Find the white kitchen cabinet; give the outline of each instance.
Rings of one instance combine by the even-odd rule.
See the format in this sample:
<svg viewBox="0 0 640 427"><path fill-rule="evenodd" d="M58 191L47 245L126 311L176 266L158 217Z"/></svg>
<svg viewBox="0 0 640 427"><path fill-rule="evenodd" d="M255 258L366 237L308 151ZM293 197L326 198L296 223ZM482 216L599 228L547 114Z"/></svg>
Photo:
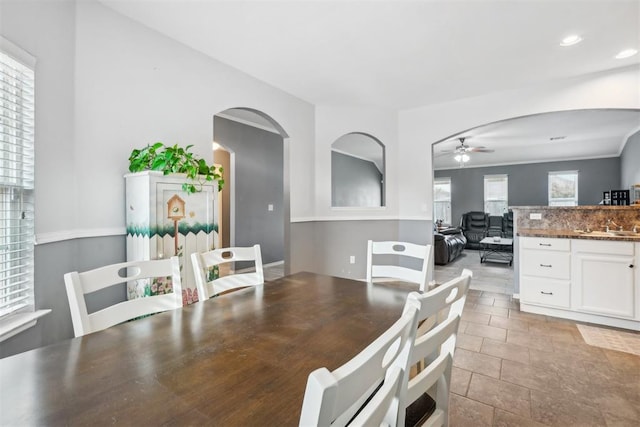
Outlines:
<svg viewBox="0 0 640 427"><path fill-rule="evenodd" d="M570 307L571 251L570 251L571 243L569 239L559 239L528 237L520 237L520 244L520 294L521 302L538 305L568 308Z"/></svg>
<svg viewBox="0 0 640 427"><path fill-rule="evenodd" d="M541 314L587 322L631 329L640 331L640 242L608 240L527 237L521 236L519 240L519 263L520 307L522 311Z"/></svg>
<svg viewBox="0 0 640 427"><path fill-rule="evenodd" d="M626 242L587 240L575 240L573 247L573 255L572 306L574 310L585 312L625 318L638 318L637 305L638 292L635 281L635 269L634 242Z"/></svg>

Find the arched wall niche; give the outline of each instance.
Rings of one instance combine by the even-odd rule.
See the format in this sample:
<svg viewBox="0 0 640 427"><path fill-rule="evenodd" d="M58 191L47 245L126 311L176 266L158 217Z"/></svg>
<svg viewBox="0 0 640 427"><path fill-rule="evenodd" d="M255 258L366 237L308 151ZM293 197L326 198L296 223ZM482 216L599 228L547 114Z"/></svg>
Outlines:
<svg viewBox="0 0 640 427"><path fill-rule="evenodd" d="M381 207L385 206L385 146L379 139L370 134L362 132L349 132L336 139L331 146L331 206L337 208L356 208Z"/></svg>

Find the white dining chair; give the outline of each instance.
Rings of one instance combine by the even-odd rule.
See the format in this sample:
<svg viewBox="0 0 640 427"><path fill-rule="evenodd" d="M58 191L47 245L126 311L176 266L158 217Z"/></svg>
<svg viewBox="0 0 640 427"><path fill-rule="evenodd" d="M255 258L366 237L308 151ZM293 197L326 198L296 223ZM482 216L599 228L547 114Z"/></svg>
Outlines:
<svg viewBox="0 0 640 427"><path fill-rule="evenodd" d="M367 261L367 275L366 280L370 283L375 279L386 281L390 280L398 280L418 285L418 290L422 292L427 291L427 281L429 268L431 264L431 245L420 245L406 242L390 241L377 241L368 240ZM388 258L395 256L398 262L394 264L374 264L374 256L385 256ZM421 263L421 267L418 269L406 264L416 264ZM389 262L388 259L384 262Z"/></svg>
<svg viewBox="0 0 640 427"><path fill-rule="evenodd" d="M264 284L264 277L260 245L257 244L251 247L241 247L221 248L201 253L192 253L191 257L197 289L201 300L206 300L215 295L234 289ZM255 265L255 272L241 273L210 279L209 274L215 266L238 261L253 261Z"/></svg>
<svg viewBox="0 0 640 427"><path fill-rule="evenodd" d="M426 293L411 292L407 301L414 301L419 305L418 330L415 335L415 343L412 351L408 370L415 366L420 366L417 374L408 380L404 404L406 409L398 418L405 417L403 424L407 426L426 425L433 426L448 426L448 412L449 392L456 339L461 315L472 276L472 272L466 268L460 276ZM427 331L421 331L421 325L431 325Z"/></svg>
<svg viewBox="0 0 640 427"><path fill-rule="evenodd" d="M417 302L407 303L401 317L386 331L353 358L333 371L323 367L311 372L307 380L299 426L389 425L395 427L402 400L403 384L407 382L406 369L413 344L417 321Z"/></svg>
<svg viewBox="0 0 640 427"><path fill-rule="evenodd" d="M74 271L65 274L64 278L75 336L77 337L105 329L120 323L142 316L182 307L182 290L179 261L178 257L172 257L168 259L125 262L109 265L83 272ZM146 279L152 280L156 278L171 278L173 293L138 298L118 303L88 314L85 295L105 288L135 280Z"/></svg>

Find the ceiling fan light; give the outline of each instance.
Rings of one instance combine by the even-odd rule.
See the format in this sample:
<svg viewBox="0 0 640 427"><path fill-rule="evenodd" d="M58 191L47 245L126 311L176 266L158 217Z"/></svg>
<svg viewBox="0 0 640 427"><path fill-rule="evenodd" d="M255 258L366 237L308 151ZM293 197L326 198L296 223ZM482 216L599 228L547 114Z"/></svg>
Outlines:
<svg viewBox="0 0 640 427"><path fill-rule="evenodd" d="M571 35L562 39L560 46L565 47L574 45L582 41L582 38L578 35Z"/></svg>
<svg viewBox="0 0 640 427"><path fill-rule="evenodd" d="M458 154L454 156L454 160L458 162L461 162L462 160L462 156L459 154Z"/></svg>
<svg viewBox="0 0 640 427"><path fill-rule="evenodd" d="M463 154L461 157L462 162L468 162L470 160L470 156L466 154Z"/></svg>

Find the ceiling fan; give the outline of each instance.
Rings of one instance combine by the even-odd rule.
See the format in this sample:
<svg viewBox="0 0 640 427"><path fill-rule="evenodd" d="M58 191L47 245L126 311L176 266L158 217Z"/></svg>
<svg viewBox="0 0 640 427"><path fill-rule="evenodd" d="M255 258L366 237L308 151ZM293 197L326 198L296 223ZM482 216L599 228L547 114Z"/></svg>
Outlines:
<svg viewBox="0 0 640 427"><path fill-rule="evenodd" d="M458 162L461 168L465 163L469 161L470 159L469 153L489 153L494 151L493 149L489 149L483 146L470 146L465 144L465 137L459 137L460 145L456 147L452 150L442 150L440 156L448 154L454 154L454 160Z"/></svg>
<svg viewBox="0 0 640 427"><path fill-rule="evenodd" d="M455 148L456 149L450 150L442 150L441 153L444 154L465 154L473 152L490 153L495 151L493 149L489 149L483 146L470 146L465 143L466 137L459 137L460 145Z"/></svg>

